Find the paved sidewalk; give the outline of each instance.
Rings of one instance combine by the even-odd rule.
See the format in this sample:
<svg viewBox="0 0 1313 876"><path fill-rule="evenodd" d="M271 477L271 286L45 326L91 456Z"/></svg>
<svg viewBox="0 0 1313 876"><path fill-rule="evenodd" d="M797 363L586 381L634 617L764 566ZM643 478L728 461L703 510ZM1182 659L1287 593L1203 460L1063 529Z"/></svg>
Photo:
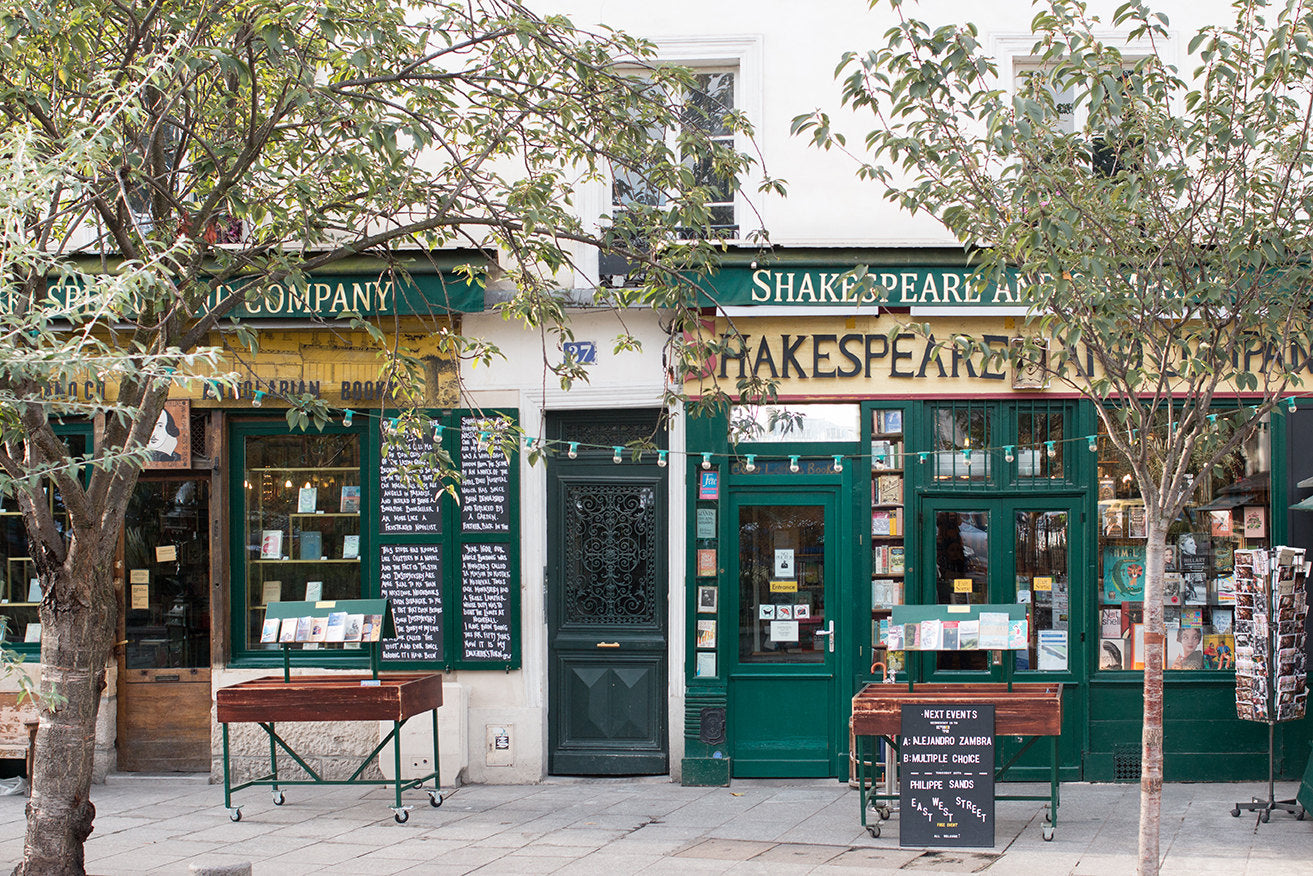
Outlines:
<svg viewBox="0 0 1313 876"><path fill-rule="evenodd" d="M731 788L686 788L658 779L552 780L533 786L466 786L449 793L442 808L431 808L424 793L407 793L414 807L406 824L394 822L389 790L290 787L285 805L276 808L267 789L250 789L235 795L244 819L233 824L222 806L222 788L201 777L113 777L92 791L99 815L87 849L89 874L187 874L190 863L252 862L255 876L311 874L591 874L672 873L794 874L984 873L990 876L1133 873L1139 786L1065 784L1055 841L1041 841L1041 803L1000 802L996 848L970 851L922 851L898 848L897 813L874 840L858 825L856 793L839 782L812 780L736 780ZM1162 839L1166 874L1313 874L1313 816L1300 821L1280 811L1261 826L1254 816L1230 817L1232 803L1266 792L1262 783L1169 785L1165 788ZM25 798L0 796L0 864L11 865L21 857ZM1282 783L1278 797L1293 797L1295 784Z"/></svg>

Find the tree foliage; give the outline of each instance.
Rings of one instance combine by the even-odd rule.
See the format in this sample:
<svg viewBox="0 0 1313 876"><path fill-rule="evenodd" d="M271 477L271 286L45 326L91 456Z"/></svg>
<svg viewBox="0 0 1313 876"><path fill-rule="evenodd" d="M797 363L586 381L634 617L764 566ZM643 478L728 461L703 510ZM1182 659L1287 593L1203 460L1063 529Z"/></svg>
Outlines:
<svg viewBox="0 0 1313 876"><path fill-rule="evenodd" d="M747 153L685 121L683 97L695 83L688 70L656 63L652 45L615 31L584 32L562 17L540 16L511 0L343 3L338 0L156 0L142 4L84 0L18 2L0 9L0 339L0 488L18 497L43 590L42 689L59 687L66 700L42 719L24 872L81 872L81 849L94 811L86 800L96 704L109 658L116 604L109 569L151 431L172 386L206 380L218 388L242 377L221 364L258 347L258 332L234 317L272 282L302 289L310 272L369 256L380 272L404 276L405 265L453 247L472 252L467 277L506 290L505 316L542 328L551 347L571 338L561 284L570 282L581 253L594 247L629 259L630 283L599 298L604 304L669 308L674 325L693 324L694 280L720 249L708 206L724 188L736 193L754 163ZM358 318L352 325L377 343L399 407L423 401L424 361L393 346L378 322ZM588 225L575 209L582 193L622 173L662 196ZM451 360L487 360L501 351L435 320L440 352ZM96 447L76 458L54 431L60 420L101 416ZM293 427L322 426L331 412L315 398L288 397ZM105 396L79 401L49 390L85 378L105 384ZM544 357L565 384L586 375L570 357ZM746 143L750 133L742 115L728 108L721 123ZM45 497L56 490L69 521L58 524ZM705 356L706 344L679 343L674 356ZM777 192L781 184L759 175L759 184Z"/></svg>
<svg viewBox="0 0 1313 876"><path fill-rule="evenodd" d="M1206 27L1187 41L1181 59L1168 19L1137 0L1123 3L1102 18L1079 0L1041 0L1032 21L1034 65L1015 84L999 80L1000 60L989 55L974 24L933 24L912 15L901 0L877 1L894 19L878 49L844 55L839 68L845 104L873 114L858 173L886 184L885 196L911 211L932 214L969 249L979 283L1021 283L1031 311L1020 342L1005 350L990 350L970 338L953 339L977 355L1039 366L1053 384L1076 391L1094 404L1111 447L1127 461L1146 504L1150 535L1146 603L1148 642L1140 869L1155 871L1161 783L1161 649L1164 534L1212 468L1262 426L1270 410L1303 391L1313 345L1310 305L1313 155L1309 147L1313 13L1301 2L1237 1L1230 21ZM848 149L845 136L823 112L796 118L794 128L822 148Z"/></svg>

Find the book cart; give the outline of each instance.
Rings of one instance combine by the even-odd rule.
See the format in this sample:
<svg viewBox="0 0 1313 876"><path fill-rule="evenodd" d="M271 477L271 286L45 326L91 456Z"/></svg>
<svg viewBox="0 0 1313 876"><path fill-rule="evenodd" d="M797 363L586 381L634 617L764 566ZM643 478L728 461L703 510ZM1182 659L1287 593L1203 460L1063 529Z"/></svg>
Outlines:
<svg viewBox="0 0 1313 876"><path fill-rule="evenodd" d="M1045 801L1048 806L1041 832L1045 841L1053 840L1060 798L1058 745L1062 719L1062 684L1050 682L1006 683L915 683L910 680L906 683L874 682L866 684L852 699L851 733L857 748L858 789L861 824L873 838L880 836L880 822L868 823L868 809L877 812L880 821L890 818L899 791L891 785L883 793L877 790L876 739L882 739L892 753L886 769L896 773L901 746L901 717L903 705L993 705L995 713L994 737L1021 736L1025 741L1006 763L994 770L994 781L1001 782L1020 757L1044 736L1051 737L1052 753L1049 794L1045 795L1024 794L994 795L996 801ZM979 623L981 614L1007 615L1009 626L1027 623L1027 605L976 605L953 605L893 606L890 628L919 625L923 622L965 621ZM924 648L905 642L891 641L889 650L942 650L938 647ZM1015 650L1026 647L1027 634L1001 648L990 647L985 650Z"/></svg>
<svg viewBox="0 0 1313 876"><path fill-rule="evenodd" d="M397 635L388 601L382 598L309 602L272 602L267 605L266 623L276 622L284 628L310 619L311 623L340 615L376 618L357 640L370 652L370 675L310 675L291 677L290 648L298 642L284 634L278 637L283 649L283 672L219 689L216 693L216 712L222 735L225 806L233 822L241 821L241 806L233 807L232 794L250 787L271 787L275 806L285 803L284 787L298 785L392 785L394 792L393 816L399 824L408 821L410 807L402 804L402 791L422 788L431 778L433 787L427 790L431 807L441 806L437 708L442 704L442 674L380 673L381 641ZM277 724L320 721L392 721L393 727L347 779L332 780L320 775L279 735ZM269 739L269 773L233 785L230 757L229 723L258 723ZM408 719L425 712L431 713L433 740L433 771L417 778L402 779L401 730ZM393 743L394 779L361 778L365 770L388 743ZM276 755L280 747L309 777L290 780L279 775Z"/></svg>
<svg viewBox="0 0 1313 876"><path fill-rule="evenodd" d="M1271 550L1237 551L1235 557L1236 579L1236 701L1238 718L1267 724L1269 773L1266 799L1254 796L1250 801L1235 803L1230 815L1238 818L1243 810L1256 812L1259 823L1269 822L1272 811L1282 810L1304 819L1305 809L1299 798L1277 801L1275 791L1275 725L1279 722L1302 719L1306 715L1308 698L1305 641L1308 606L1305 588L1309 570L1304 550L1281 546Z"/></svg>

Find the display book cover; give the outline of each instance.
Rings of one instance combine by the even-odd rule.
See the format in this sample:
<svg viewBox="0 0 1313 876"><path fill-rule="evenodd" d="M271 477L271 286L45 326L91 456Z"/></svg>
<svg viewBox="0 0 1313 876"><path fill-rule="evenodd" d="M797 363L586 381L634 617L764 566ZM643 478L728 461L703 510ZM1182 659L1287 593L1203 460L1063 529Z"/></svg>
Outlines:
<svg viewBox="0 0 1313 876"><path fill-rule="evenodd" d="M277 618L265 620L260 642L301 643L323 642L327 643L378 642L382 635L383 615L368 615L343 612L333 612L323 617L291 617L283 619L280 626Z"/></svg>

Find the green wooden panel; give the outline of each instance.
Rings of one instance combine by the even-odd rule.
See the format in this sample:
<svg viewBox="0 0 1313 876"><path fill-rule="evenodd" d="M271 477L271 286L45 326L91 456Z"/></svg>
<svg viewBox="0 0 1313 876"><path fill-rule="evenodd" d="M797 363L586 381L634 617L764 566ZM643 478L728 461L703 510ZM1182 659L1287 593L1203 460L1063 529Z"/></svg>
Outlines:
<svg viewBox="0 0 1313 876"><path fill-rule="evenodd" d="M733 745L733 776L738 777L821 777L833 775L833 756L830 743L838 716L833 696L833 680L826 677L749 677L734 678L730 700L729 727Z"/></svg>

